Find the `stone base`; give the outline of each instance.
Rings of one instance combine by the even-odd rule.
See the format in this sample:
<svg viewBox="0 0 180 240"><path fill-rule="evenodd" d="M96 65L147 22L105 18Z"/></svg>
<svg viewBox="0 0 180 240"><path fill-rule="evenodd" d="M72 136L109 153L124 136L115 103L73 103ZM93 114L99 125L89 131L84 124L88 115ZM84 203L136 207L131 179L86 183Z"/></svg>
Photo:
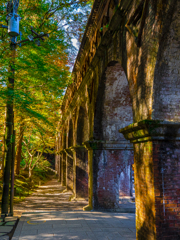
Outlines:
<svg viewBox="0 0 180 240"><path fill-rule="evenodd" d="M144 239L153 240L167 239L180 240L180 220L179 216L180 212L180 203L179 205L180 194L180 123L174 122L176 123L164 121L145 120L138 123L132 124L125 128L120 130L128 140L134 143L134 173L135 181L136 221L137 239L140 240Z"/></svg>
<svg viewBox="0 0 180 240"><path fill-rule="evenodd" d="M92 211L94 209L90 206L88 205L84 207L83 206L83 211Z"/></svg>

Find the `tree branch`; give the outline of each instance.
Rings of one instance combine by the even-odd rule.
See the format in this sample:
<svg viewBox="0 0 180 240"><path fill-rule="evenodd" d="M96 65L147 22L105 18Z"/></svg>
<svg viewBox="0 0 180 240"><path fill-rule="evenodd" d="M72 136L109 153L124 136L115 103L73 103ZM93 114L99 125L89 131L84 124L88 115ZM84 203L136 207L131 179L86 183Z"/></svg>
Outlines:
<svg viewBox="0 0 180 240"><path fill-rule="evenodd" d="M40 159L41 158L43 153L44 153L45 148L45 144L41 153L37 159L32 167L32 171L33 170L37 163Z"/></svg>

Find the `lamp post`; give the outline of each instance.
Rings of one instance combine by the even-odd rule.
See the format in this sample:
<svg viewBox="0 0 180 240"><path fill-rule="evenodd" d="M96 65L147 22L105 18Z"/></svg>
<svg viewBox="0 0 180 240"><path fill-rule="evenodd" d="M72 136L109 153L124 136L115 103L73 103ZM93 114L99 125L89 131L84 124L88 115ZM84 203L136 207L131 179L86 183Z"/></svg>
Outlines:
<svg viewBox="0 0 180 240"><path fill-rule="evenodd" d="M13 135L14 129L14 114L13 110L14 92L14 85L15 65L16 43L16 38L19 34L19 21L20 19L16 12L15 5L17 6L17 4L10 2L8 2L7 6L7 10L8 14L6 19L8 23L8 27L4 25L1 25L1 27L6 28L8 28L8 33L11 38L10 45L10 49L12 53L11 56L12 57L10 62L8 79L7 90L10 96L7 100L7 108L6 123L5 144L5 150L6 154L5 159L5 163L3 181L3 188L2 201L1 212L3 219L7 214L8 216L9 197L9 193L10 173L11 173L11 192L13 191L14 186L14 177L13 172L11 172L11 166L15 165L14 164L14 159L12 159L13 154L13 148L12 148L15 137ZM12 202L13 196L11 193L11 203L10 205L12 206ZM13 215L13 211L11 207L11 215Z"/></svg>
<svg viewBox="0 0 180 240"><path fill-rule="evenodd" d="M1 209L1 217L4 218L8 215L9 201L9 194L10 172L11 174L11 192L10 211L10 215L13 215L13 211L14 183L14 143L15 139L14 122L14 114L13 110L14 94L15 70L15 66L16 48L21 45L22 42L24 46L28 42L40 39L43 40L45 36L48 37L48 34L41 33L39 34L34 31L31 26L31 32L36 36L28 35L28 39L17 41L17 37L19 34L19 29L20 17L17 13L19 4L19 0L12 0L7 3L7 14L6 21L8 22L8 26L0 24L0 28L4 28L8 29L8 33L10 37L10 49L12 53L12 57L10 62L7 89L10 96L7 100L7 108L6 123L5 146L5 162L3 182L2 204ZM38 40L38 46L40 45Z"/></svg>

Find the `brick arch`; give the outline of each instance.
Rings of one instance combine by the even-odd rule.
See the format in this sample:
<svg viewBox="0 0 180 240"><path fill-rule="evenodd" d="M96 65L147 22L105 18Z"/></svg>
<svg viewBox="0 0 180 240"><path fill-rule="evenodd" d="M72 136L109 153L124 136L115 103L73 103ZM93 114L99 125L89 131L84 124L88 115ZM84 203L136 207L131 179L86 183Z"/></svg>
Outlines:
<svg viewBox="0 0 180 240"><path fill-rule="evenodd" d="M66 149L67 145L66 143L67 135L67 130L65 127L62 132L62 148L65 149Z"/></svg>
<svg viewBox="0 0 180 240"><path fill-rule="evenodd" d="M95 107L94 128L94 140L103 140L116 141L124 139L124 136L118 132L119 129L133 123L133 115L131 99L128 82L124 71L119 62L115 61L111 61L107 66L100 80L99 85Z"/></svg>
<svg viewBox="0 0 180 240"><path fill-rule="evenodd" d="M76 166L75 170L76 174L75 183L75 194L77 198L87 198L88 196L88 153L87 149L83 146L83 142L87 141L89 138L89 132L88 111L85 102L81 102L79 107L76 112L77 115L75 123L76 144L75 149Z"/></svg>
<svg viewBox="0 0 180 240"><path fill-rule="evenodd" d="M70 119L68 123L68 127L67 142L67 146L68 144L66 151L66 174L67 172L66 181L66 186L68 190L73 190L73 184L74 180L73 171L73 154L71 150L71 148L73 145L73 122L71 118Z"/></svg>
<svg viewBox="0 0 180 240"><path fill-rule="evenodd" d="M76 144L78 145L82 145L83 142L88 140L89 139L88 120L88 116L86 108L86 105L85 104L81 104L81 106L80 106L78 115L77 124L76 140Z"/></svg>
<svg viewBox="0 0 180 240"><path fill-rule="evenodd" d="M65 151L62 151L61 156L60 171L61 171L60 176L62 185L65 186L66 186L66 155ZM62 150L65 150L67 147L67 130L66 123L63 129L62 128L61 139L61 144Z"/></svg>
<svg viewBox="0 0 180 240"><path fill-rule="evenodd" d="M70 119L69 124L68 138L68 148L72 146L73 146L73 123L72 119Z"/></svg>
<svg viewBox="0 0 180 240"><path fill-rule="evenodd" d="M131 144L125 140L124 136L119 133L119 128L127 126L133 122L133 115L132 106L128 82L124 71L120 63L116 61L111 61L107 66L101 78L100 78L95 105L94 122L94 137L93 137L97 150L94 150L93 163L93 180L94 208L97 209L101 208L104 209L120 209L121 207L122 198L127 199L127 197L131 198L132 191L129 186L132 186L131 181L130 169L133 162L133 150ZM120 193L123 189L124 194L121 198L121 203L120 200ZM135 206L132 202L132 210ZM95 143L102 143L99 145ZM120 177L125 176L123 179Z"/></svg>

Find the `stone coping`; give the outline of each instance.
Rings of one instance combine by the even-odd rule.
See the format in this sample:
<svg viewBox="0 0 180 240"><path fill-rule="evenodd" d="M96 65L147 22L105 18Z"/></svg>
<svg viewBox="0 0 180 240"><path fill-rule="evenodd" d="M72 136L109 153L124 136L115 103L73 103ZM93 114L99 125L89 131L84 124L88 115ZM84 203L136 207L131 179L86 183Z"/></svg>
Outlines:
<svg viewBox="0 0 180 240"><path fill-rule="evenodd" d="M127 140L113 141L105 141L93 140L91 141L87 141L83 143L85 147L89 150L97 150L95 149L100 150L131 150L133 149L133 145L129 142Z"/></svg>
<svg viewBox="0 0 180 240"><path fill-rule="evenodd" d="M125 138L124 140L114 141L109 141L95 140L91 140L83 142L83 145L76 145L66 149L61 150L60 153L61 154L66 153L70 154L74 151L83 150L87 149L88 150L102 150L100 149L109 150L127 150L125 149L131 150L133 149L133 145L128 141Z"/></svg>
<svg viewBox="0 0 180 240"><path fill-rule="evenodd" d="M126 139L133 143L155 140L175 141L180 140L180 122L176 122L157 120L144 120L139 122L131 124L128 126L119 130L119 132L123 134Z"/></svg>

